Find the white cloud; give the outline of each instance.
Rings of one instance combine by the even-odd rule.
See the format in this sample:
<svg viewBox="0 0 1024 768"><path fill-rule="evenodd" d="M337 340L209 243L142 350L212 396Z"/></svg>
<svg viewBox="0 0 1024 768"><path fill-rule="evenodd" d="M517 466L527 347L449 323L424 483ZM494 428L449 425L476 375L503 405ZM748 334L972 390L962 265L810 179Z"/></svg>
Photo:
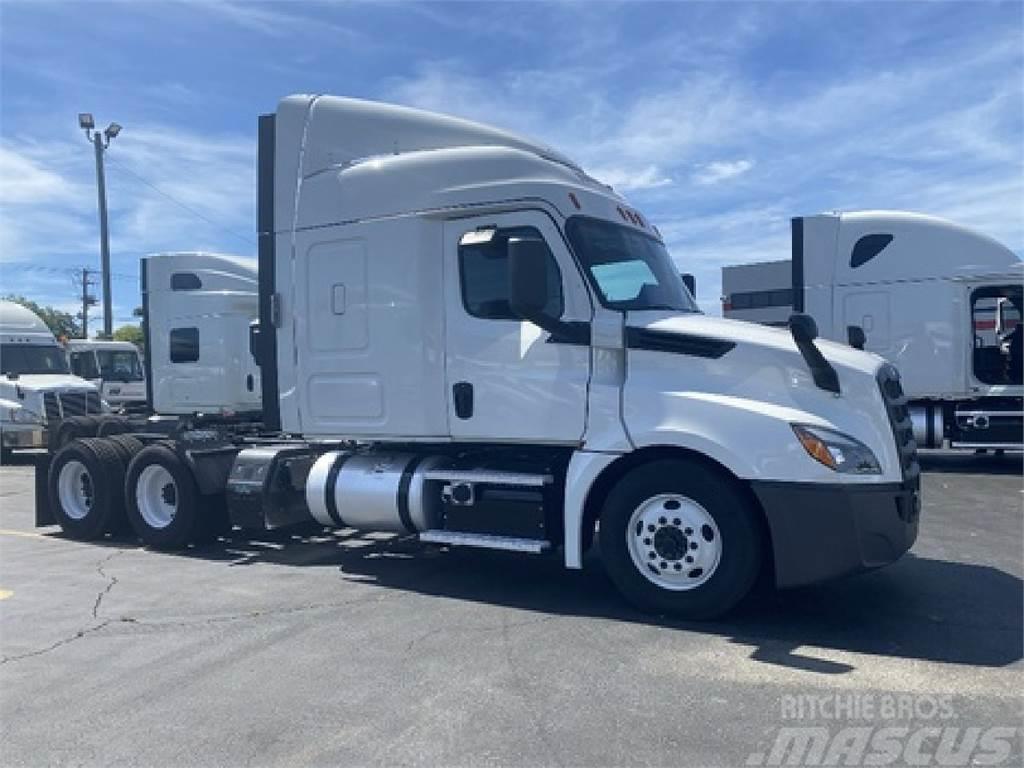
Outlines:
<svg viewBox="0 0 1024 768"><path fill-rule="evenodd" d="M138 305L138 260L143 254L169 250L217 250L250 255L255 252L255 140L250 137L205 134L174 127L152 124L127 127L108 149L107 178L115 323L131 322L131 309ZM76 290L70 275L77 267L99 267L98 223L93 154L77 134L73 139L34 140L23 137L6 138L0 146L0 241L0 293L20 292L56 305L75 302Z"/></svg>
<svg viewBox="0 0 1024 768"><path fill-rule="evenodd" d="M57 203L66 203L74 198L76 191L74 184L57 173L46 168L29 157L0 145L0 203L7 205L43 205Z"/></svg>
<svg viewBox="0 0 1024 768"><path fill-rule="evenodd" d="M693 175L694 182L700 185L712 185L741 176L750 170L754 165L753 161L742 159L734 161L715 161L701 166Z"/></svg>
<svg viewBox="0 0 1024 768"><path fill-rule="evenodd" d="M620 192L653 189L667 186L672 184L672 179L665 175L656 165L648 165L640 168L618 167L605 167L587 168L587 173L602 182L611 186Z"/></svg>

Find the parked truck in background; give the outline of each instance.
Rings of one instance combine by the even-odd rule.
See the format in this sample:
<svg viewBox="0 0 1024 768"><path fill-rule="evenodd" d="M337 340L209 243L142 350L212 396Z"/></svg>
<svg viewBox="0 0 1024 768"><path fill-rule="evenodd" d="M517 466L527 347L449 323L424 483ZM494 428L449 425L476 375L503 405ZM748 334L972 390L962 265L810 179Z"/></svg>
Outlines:
<svg viewBox="0 0 1024 768"><path fill-rule="evenodd" d="M132 342L94 339L72 339L64 343L72 373L95 385L99 390L102 398L115 410L140 410L146 407L146 388L141 354Z"/></svg>
<svg viewBox="0 0 1024 768"><path fill-rule="evenodd" d="M915 541L919 516L919 472L910 421L895 368L874 355L816 338L812 320L798 315L786 331L703 316L685 289L656 229L626 200L550 147L480 124L397 106L322 96L291 96L259 121L259 322L251 328L248 346L259 366L261 407L258 423L223 414L182 414L171 431L73 440L38 469L37 522L58 522L70 536L97 538L127 519L141 540L153 547L177 548L214 534L227 515L235 526L264 530L311 519L324 526L416 536L425 543L559 555L567 568L579 568L595 535L610 578L626 597L645 609L696 618L719 615L737 603L763 574L784 588L883 565L900 557ZM146 272L144 291L153 291L153 273Z"/></svg>
<svg viewBox="0 0 1024 768"><path fill-rule="evenodd" d="M890 360L901 372L918 446L930 448L1021 449L1024 432L1024 390L1022 386L1021 325L1024 266L1012 251L989 237L942 219L905 212L868 211L852 213L831 213L792 219L792 260L723 267L723 314L727 317L774 325L783 324L794 310L813 316L823 337L841 342L858 341L862 331L864 348Z"/></svg>
<svg viewBox="0 0 1024 768"><path fill-rule="evenodd" d="M5 460L14 449L47 447L50 428L65 418L102 414L106 410L96 386L71 373L64 351L42 319L26 307L11 301L0 300L0 440Z"/></svg>
<svg viewBox="0 0 1024 768"><path fill-rule="evenodd" d="M147 397L153 413L178 416L196 413L259 413L262 405L260 371L250 351L250 326L257 320L259 308L257 260L233 255L202 252L176 252L150 255L142 259L140 267L144 334L147 352L145 357Z"/></svg>

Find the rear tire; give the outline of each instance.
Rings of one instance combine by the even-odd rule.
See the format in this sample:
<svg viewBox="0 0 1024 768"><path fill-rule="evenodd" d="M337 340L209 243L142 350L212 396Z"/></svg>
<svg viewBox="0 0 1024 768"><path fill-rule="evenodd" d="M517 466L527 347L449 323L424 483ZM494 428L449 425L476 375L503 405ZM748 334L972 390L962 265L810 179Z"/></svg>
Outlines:
<svg viewBox="0 0 1024 768"><path fill-rule="evenodd" d="M110 437L128 432L130 428L128 421L122 417L116 416L105 416L100 419L96 434L100 437Z"/></svg>
<svg viewBox="0 0 1024 768"><path fill-rule="evenodd" d="M735 480L699 462L683 459L659 460L639 467L625 475L608 494L601 512L599 536L602 560L613 582L628 600L643 610L691 619L710 619L726 613L748 593L756 581L761 565L765 542L755 509Z"/></svg>
<svg viewBox="0 0 1024 768"><path fill-rule="evenodd" d="M48 492L51 508L58 523L68 536L82 540L93 540L117 529L124 518L123 488L125 468L116 450L104 440L96 438L75 439L59 451L51 463L48 476Z"/></svg>
<svg viewBox="0 0 1024 768"><path fill-rule="evenodd" d="M138 536L145 544L158 549L181 549L201 536L203 501L192 473L171 447L164 443L155 443L144 448L131 460L125 480L124 491L128 519Z"/></svg>
<svg viewBox="0 0 1024 768"><path fill-rule="evenodd" d="M115 449L121 457L126 469L135 455L143 449L144 445L141 440L131 435L125 434L116 434L106 438Z"/></svg>
<svg viewBox="0 0 1024 768"><path fill-rule="evenodd" d="M76 439L96 437L100 419L90 416L73 416L59 422L57 429L51 432L50 450L55 453Z"/></svg>

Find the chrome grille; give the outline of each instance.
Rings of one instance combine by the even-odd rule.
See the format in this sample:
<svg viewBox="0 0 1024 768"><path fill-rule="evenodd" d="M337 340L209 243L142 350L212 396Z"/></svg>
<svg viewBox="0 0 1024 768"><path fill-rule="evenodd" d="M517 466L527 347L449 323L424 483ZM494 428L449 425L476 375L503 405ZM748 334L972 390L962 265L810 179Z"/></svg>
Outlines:
<svg viewBox="0 0 1024 768"><path fill-rule="evenodd" d="M59 401L57 394L52 392L46 392L44 395L44 403L45 421L50 422L60 421L61 413Z"/></svg>
<svg viewBox="0 0 1024 768"><path fill-rule="evenodd" d="M68 417L102 413L101 399L98 393L94 391L70 391L61 393L48 392L44 393L44 409L47 422L54 422Z"/></svg>
<svg viewBox="0 0 1024 768"><path fill-rule="evenodd" d="M877 379L890 422L900 460L903 479L915 483L919 480L920 470L917 458L917 447L913 434L913 428L907 401L901 386L898 370L891 365L885 365L879 372Z"/></svg>

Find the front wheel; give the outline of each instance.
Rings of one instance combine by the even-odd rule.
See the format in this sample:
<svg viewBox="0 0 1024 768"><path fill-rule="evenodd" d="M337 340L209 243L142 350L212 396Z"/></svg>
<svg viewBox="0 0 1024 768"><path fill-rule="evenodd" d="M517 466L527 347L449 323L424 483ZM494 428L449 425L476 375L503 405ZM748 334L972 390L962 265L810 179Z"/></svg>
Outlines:
<svg viewBox="0 0 1024 768"><path fill-rule="evenodd" d="M601 513L599 533L602 559L612 580L628 600L645 610L692 619L710 619L726 613L751 590L760 569L764 543L755 508L733 479L699 462L682 459L657 461L636 468L623 477L607 496Z"/></svg>

